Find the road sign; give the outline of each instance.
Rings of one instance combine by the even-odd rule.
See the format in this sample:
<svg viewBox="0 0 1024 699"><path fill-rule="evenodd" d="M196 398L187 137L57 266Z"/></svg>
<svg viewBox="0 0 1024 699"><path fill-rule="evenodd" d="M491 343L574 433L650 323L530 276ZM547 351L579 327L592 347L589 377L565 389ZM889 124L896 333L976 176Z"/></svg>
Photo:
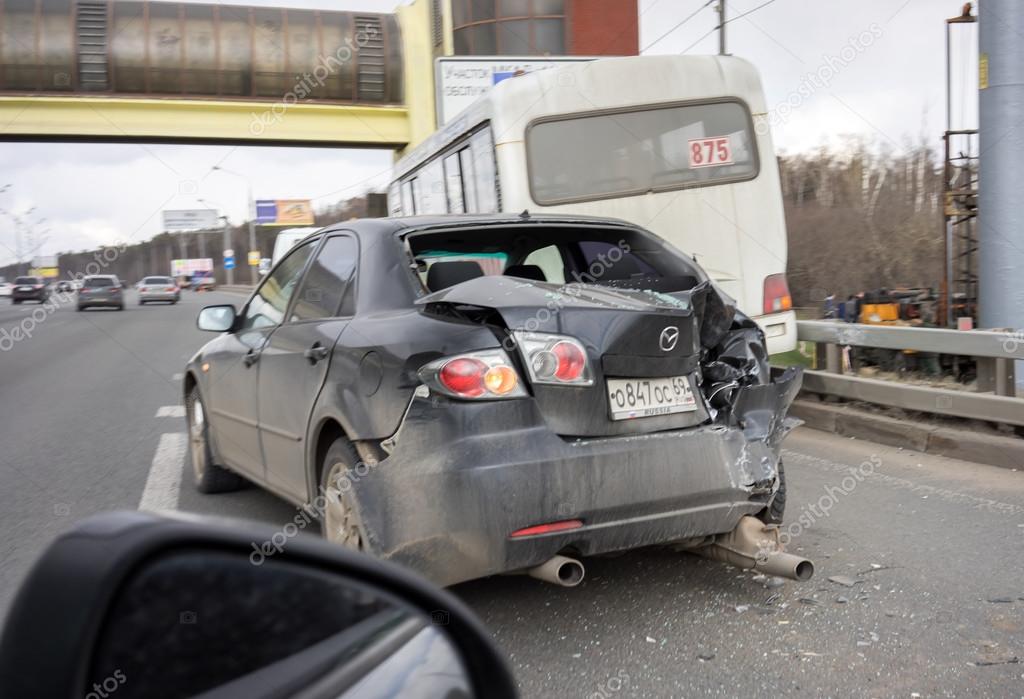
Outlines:
<svg viewBox="0 0 1024 699"><path fill-rule="evenodd" d="M225 256L223 259L224 269L235 269L235 260L233 256Z"/></svg>
<svg viewBox="0 0 1024 699"><path fill-rule="evenodd" d="M439 125L445 124L479 97L492 89L494 85L519 73L525 73L558 67L574 62L594 60L589 57L565 57L549 58L523 57L460 57L440 57L435 62L436 117Z"/></svg>
<svg viewBox="0 0 1024 699"><path fill-rule="evenodd" d="M188 210L166 210L162 212L164 231L173 232L214 229L218 227L218 220L217 211L212 209L192 209Z"/></svg>
<svg viewBox="0 0 1024 699"><path fill-rule="evenodd" d="M258 266L260 261L261 255L259 250L253 250L248 252L248 264L251 266Z"/></svg>
<svg viewBox="0 0 1024 699"><path fill-rule="evenodd" d="M228 257L234 257L235 255L234 250L232 249L225 249L223 252L223 257L227 258Z"/></svg>

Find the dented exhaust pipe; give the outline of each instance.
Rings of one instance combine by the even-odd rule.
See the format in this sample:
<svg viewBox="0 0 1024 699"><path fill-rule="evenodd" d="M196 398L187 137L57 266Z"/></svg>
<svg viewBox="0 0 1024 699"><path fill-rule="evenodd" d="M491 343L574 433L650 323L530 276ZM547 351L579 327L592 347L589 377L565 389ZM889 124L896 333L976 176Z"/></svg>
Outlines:
<svg viewBox="0 0 1024 699"><path fill-rule="evenodd" d="M814 575L814 565L809 559L783 552L777 526L764 524L761 520L749 515L742 517L735 529L727 534L719 535L712 544L690 550L699 555L744 569L754 569L766 574L801 581L809 580Z"/></svg>
<svg viewBox="0 0 1024 699"><path fill-rule="evenodd" d="M567 587L575 587L581 583L585 575L585 569L581 561L560 555L556 555L544 563L526 571L529 576L551 583Z"/></svg>

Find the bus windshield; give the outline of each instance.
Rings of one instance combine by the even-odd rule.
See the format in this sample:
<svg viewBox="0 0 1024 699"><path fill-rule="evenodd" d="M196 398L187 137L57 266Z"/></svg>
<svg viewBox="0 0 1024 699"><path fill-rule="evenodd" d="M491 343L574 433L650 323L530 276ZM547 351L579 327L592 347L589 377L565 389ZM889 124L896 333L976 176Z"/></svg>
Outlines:
<svg viewBox="0 0 1024 699"><path fill-rule="evenodd" d="M526 138L531 192L535 201L544 205L613 197L750 179L757 175L758 165L747 108L737 100L677 106L638 108L580 115L569 115L538 121L528 129Z"/></svg>

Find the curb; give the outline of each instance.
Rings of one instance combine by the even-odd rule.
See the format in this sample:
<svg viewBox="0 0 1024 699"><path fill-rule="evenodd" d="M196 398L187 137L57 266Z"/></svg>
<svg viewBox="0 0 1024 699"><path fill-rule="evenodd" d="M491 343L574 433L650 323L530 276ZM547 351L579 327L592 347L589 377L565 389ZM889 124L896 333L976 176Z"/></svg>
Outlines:
<svg viewBox="0 0 1024 699"><path fill-rule="evenodd" d="M878 415L841 404L827 403L804 399L796 399L790 409L790 415L803 420L806 427L845 436L947 457L1005 468L1024 470L1024 439L971 431Z"/></svg>

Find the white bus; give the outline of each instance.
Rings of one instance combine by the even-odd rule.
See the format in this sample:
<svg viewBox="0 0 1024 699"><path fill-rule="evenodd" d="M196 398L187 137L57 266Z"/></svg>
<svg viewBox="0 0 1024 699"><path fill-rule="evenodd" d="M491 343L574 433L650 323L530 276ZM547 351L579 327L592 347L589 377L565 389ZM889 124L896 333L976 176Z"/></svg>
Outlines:
<svg viewBox="0 0 1024 699"><path fill-rule="evenodd" d="M540 211L621 218L649 229L695 259L764 331L770 353L786 352L796 347L796 325L786 280L787 238L779 177L760 77L751 63L731 56L643 56L597 60L523 75L503 81L396 163L388 198L390 215ZM559 270L558 262L540 265L547 270Z"/></svg>

